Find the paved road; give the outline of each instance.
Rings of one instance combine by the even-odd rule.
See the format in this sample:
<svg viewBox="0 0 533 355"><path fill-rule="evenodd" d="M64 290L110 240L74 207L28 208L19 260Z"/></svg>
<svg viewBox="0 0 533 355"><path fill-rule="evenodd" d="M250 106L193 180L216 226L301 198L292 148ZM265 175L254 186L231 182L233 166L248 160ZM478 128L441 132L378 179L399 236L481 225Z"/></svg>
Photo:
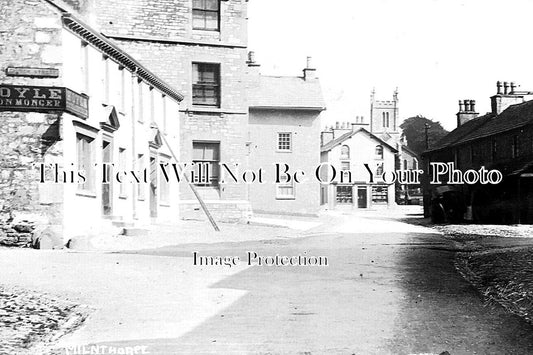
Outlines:
<svg viewBox="0 0 533 355"><path fill-rule="evenodd" d="M145 254L175 257L190 257L192 249L203 255L239 255L245 259L245 251L254 251L261 255L297 255L303 253L328 257L329 267L323 268L301 267L252 267L221 280L210 287L245 291L245 295L189 332L177 338L145 339L114 344L131 345L147 345L151 354L427 354L438 354L447 350L450 354L533 354L533 328L517 317L507 314L498 306L487 306L471 286L458 275L453 266L454 249L443 238L424 229L377 218L349 218L326 233L303 239L172 247L141 252Z"/></svg>

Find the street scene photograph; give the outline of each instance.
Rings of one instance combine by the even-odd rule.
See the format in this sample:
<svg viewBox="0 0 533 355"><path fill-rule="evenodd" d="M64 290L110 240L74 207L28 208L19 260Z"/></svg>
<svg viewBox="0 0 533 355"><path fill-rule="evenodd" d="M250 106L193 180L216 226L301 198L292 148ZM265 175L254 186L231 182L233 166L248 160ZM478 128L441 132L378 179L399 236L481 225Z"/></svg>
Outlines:
<svg viewBox="0 0 533 355"><path fill-rule="evenodd" d="M0 355L211 354L246 355L394 355L533 354L533 75L529 73L533 47L528 44L533 0L331 0L0 0Z"/></svg>

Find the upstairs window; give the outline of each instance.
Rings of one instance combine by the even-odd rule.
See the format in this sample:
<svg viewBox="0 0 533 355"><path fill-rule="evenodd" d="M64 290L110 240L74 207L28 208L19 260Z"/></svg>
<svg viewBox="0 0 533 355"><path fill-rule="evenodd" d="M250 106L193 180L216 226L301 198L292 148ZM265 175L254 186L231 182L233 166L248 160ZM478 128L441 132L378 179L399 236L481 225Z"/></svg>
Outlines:
<svg viewBox="0 0 533 355"><path fill-rule="evenodd" d="M278 146L277 144L278 151L285 151L290 152L292 149L292 140L291 133L278 133Z"/></svg>
<svg viewBox="0 0 533 355"><path fill-rule="evenodd" d="M344 144L341 148L341 154L340 159L343 160L350 160L350 150L349 146L345 145Z"/></svg>
<svg viewBox="0 0 533 355"><path fill-rule="evenodd" d="M516 158L518 157L520 153L519 148L519 143L518 136L514 136L513 138L512 147L512 158Z"/></svg>
<svg viewBox="0 0 533 355"><path fill-rule="evenodd" d="M204 63L193 63L193 105L209 106L220 107L220 64Z"/></svg>
<svg viewBox="0 0 533 355"><path fill-rule="evenodd" d="M219 31L220 6L220 0L193 0L193 29L202 30Z"/></svg>
<svg viewBox="0 0 533 355"><path fill-rule="evenodd" d="M390 123L389 118L389 112L384 112L382 113L383 121L383 126L384 128L388 128Z"/></svg>
<svg viewBox="0 0 533 355"><path fill-rule="evenodd" d="M375 149L375 159L382 160L384 155L383 150L383 146L379 145L377 145Z"/></svg>

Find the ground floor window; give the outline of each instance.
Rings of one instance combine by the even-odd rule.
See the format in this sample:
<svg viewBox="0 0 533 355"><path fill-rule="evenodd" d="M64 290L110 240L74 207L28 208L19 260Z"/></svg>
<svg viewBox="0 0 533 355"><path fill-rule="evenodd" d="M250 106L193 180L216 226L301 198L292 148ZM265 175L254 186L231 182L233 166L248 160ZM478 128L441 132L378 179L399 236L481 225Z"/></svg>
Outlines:
<svg viewBox="0 0 533 355"><path fill-rule="evenodd" d="M294 181L292 178L290 182L287 181L287 177L283 176L282 178L281 176L281 182L276 185L276 198L279 199L294 199L295 197L295 188Z"/></svg>
<svg viewBox="0 0 533 355"><path fill-rule="evenodd" d="M118 155L119 171L126 171L127 169L127 156L126 149L124 148L119 148ZM123 182L119 184L119 197L124 199L128 197L128 189L127 191L128 184L127 184Z"/></svg>
<svg viewBox="0 0 533 355"><path fill-rule="evenodd" d="M141 173L144 171L145 167L145 161L144 154L138 154L137 156L137 160L136 164L137 168L136 170ZM145 192L145 184L141 183L137 183L137 199L142 201L146 199Z"/></svg>
<svg viewBox="0 0 533 355"><path fill-rule="evenodd" d="M79 133L76 134L77 153L78 171L83 172L86 180L78 185L78 189L82 191L94 193L95 191L95 176L94 172L95 156L95 139L91 137Z"/></svg>
<svg viewBox="0 0 533 355"><path fill-rule="evenodd" d="M337 203L342 204L352 204L353 202L353 190L352 186L342 186L342 185L336 187L336 199Z"/></svg>
<svg viewBox="0 0 533 355"><path fill-rule="evenodd" d="M207 164L209 173L209 176L206 182L197 183L196 186L213 187L218 187L220 174L219 164L220 162L220 142L193 142L193 162L196 164Z"/></svg>
<svg viewBox="0 0 533 355"><path fill-rule="evenodd" d="M379 187L379 185L377 186L372 186L372 199L373 203L378 203L376 204L383 203L388 203L388 187L384 185Z"/></svg>
<svg viewBox="0 0 533 355"><path fill-rule="evenodd" d="M164 174L161 173L159 177L160 179L159 185L160 187L160 196L159 196L161 204L168 205L170 201L170 182L165 178ZM165 158L161 158L160 163L168 169L169 160Z"/></svg>

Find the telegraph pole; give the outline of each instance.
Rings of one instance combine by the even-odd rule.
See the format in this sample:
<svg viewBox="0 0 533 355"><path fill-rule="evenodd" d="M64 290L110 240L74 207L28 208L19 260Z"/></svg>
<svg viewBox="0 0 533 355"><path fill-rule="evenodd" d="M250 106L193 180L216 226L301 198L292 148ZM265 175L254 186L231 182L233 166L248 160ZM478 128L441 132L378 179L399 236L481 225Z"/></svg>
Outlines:
<svg viewBox="0 0 533 355"><path fill-rule="evenodd" d="M429 124L425 123L425 136L426 150L429 149L429 137L428 133L430 126Z"/></svg>

